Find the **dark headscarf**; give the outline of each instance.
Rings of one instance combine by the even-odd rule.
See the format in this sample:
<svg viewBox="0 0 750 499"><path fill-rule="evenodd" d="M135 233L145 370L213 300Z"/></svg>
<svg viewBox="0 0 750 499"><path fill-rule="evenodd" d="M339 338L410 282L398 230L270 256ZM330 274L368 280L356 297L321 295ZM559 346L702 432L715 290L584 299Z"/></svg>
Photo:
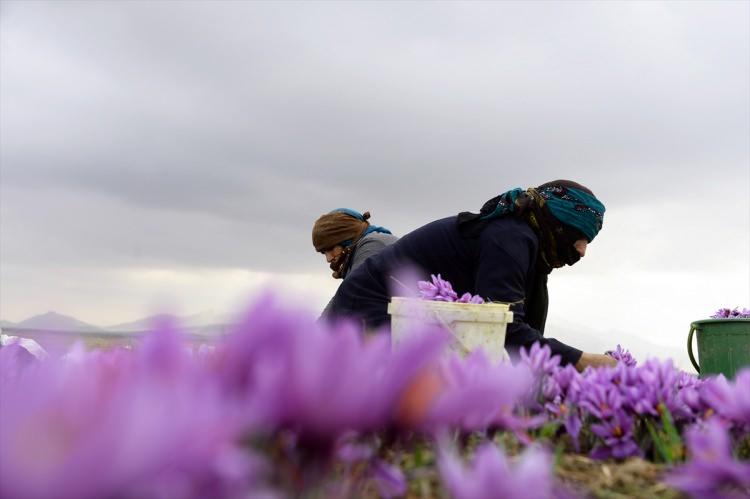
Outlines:
<svg viewBox="0 0 750 499"><path fill-rule="evenodd" d="M389 230L382 227L370 225L367 220L371 217L369 212L361 213L345 208L339 208L321 216L314 224L312 232L312 242L317 252L325 252L337 246L343 246L343 252L331 262L330 266L333 271L333 278L342 278L344 270L356 243L363 237L372 232L378 232L392 234Z"/></svg>
<svg viewBox="0 0 750 499"><path fill-rule="evenodd" d="M458 215L459 229L466 235L477 235L490 219L508 216L516 216L526 221L538 236L540 244L539 259L537 263L538 269L546 273L565 264L572 265L580 258L573 245L579 239L592 241L603 225L604 205L596 198L591 190L575 182L567 180L556 180L525 191L519 188L508 191L487 201L482 207L479 214L464 212Z"/></svg>

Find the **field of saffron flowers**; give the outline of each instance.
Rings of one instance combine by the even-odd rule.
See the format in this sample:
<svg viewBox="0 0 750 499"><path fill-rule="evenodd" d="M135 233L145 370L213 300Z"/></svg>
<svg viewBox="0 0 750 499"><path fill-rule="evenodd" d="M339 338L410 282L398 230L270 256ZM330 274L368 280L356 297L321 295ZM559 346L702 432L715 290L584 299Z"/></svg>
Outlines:
<svg viewBox="0 0 750 499"><path fill-rule="evenodd" d="M360 336L345 323L333 328L316 323L312 316L283 306L269 294L249 309L222 341L213 347L189 348L182 340L178 324L163 321L136 348L86 351L80 346L59 357L37 360L16 344L0 348L0 498L147 498L422 497L491 498L655 497L750 497L750 370L741 371L732 382L720 377L702 380L676 369L669 360L650 359L640 364L620 347L614 353L619 365L580 373L570 366L562 367L546 348L533 347L516 363L491 363L478 351L464 358L444 355L445 333L433 330L417 331L413 339L392 353L387 335Z"/></svg>

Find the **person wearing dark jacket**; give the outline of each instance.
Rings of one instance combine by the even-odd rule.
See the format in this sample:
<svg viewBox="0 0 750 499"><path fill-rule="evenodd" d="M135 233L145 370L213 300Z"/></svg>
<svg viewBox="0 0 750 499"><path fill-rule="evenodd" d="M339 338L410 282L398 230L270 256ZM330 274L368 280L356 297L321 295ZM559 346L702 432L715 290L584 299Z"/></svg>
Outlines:
<svg viewBox="0 0 750 499"><path fill-rule="evenodd" d="M390 325L387 309L391 296L402 294L394 283L403 270L416 271L420 278L427 279L430 274L441 274L459 295L468 292L490 301L510 303L515 319L507 327L505 347L515 357L521 347L529 348L535 341L549 346L553 354L561 355L562 364L573 364L581 371L587 366L614 365L615 361L609 356L585 353L554 339L543 337L548 306L547 277L553 269L575 264L585 254L587 246L601 230L605 208L589 189L572 181L558 180L525 190L517 188L496 196L485 203L478 214L467 212L432 222L406 235L352 271L341 285L324 313L325 320L352 318L361 320L364 328L372 329Z"/></svg>

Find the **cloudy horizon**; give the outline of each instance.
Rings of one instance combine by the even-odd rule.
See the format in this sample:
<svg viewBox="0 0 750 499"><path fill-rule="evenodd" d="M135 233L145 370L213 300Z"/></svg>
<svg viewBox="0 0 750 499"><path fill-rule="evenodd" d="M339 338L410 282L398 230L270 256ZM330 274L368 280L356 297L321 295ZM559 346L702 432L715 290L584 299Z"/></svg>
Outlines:
<svg viewBox="0 0 750 499"><path fill-rule="evenodd" d="M623 332L668 345L682 345L691 321L708 317L718 307L750 306L750 7L747 2L187 2L1 2L0 7L0 318L15 322L50 309L98 325L126 322L167 308L183 314L235 310L269 284L281 289L287 300L319 311L337 288L325 264L310 244L310 227L319 214L340 206L372 211L372 222L403 234L437 218L480 207L488 199L505 190L568 177L590 187L607 206L604 228L580 264L551 274L548 334L554 335L555 322L577 324L593 330Z"/></svg>

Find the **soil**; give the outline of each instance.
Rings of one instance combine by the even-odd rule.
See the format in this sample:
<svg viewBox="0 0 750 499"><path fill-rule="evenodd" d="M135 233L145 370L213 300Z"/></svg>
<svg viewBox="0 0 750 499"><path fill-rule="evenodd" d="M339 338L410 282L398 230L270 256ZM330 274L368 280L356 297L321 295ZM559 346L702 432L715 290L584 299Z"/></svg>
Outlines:
<svg viewBox="0 0 750 499"><path fill-rule="evenodd" d="M559 456L555 472L558 480L576 497L598 499L686 499L687 496L663 483L662 478L668 469L667 465L654 463L640 458L631 458L622 461L608 460L595 460L580 454L566 453ZM409 477L409 491L406 497L410 499L439 498L449 497L439 484L436 466L413 467L406 473ZM404 463L406 469L415 464L408 455Z"/></svg>
<svg viewBox="0 0 750 499"><path fill-rule="evenodd" d="M565 484L569 489L581 496L590 498L613 499L645 498L652 499L674 499L687 497L666 485L661 480L667 470L666 465L653 463L640 458L630 458L621 462L611 461L597 461L582 455L574 454L562 454L559 459L556 474L561 483Z"/></svg>

